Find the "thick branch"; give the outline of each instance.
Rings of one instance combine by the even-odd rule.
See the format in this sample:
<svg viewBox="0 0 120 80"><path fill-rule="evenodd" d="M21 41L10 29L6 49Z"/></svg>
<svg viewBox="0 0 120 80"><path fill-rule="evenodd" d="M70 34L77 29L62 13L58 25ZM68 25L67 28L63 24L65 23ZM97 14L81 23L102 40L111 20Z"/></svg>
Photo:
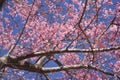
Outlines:
<svg viewBox="0 0 120 80"><path fill-rule="evenodd" d="M104 48L90 49L74 49L76 48L72 49L69 49L65 50L67 49L57 50L45 52L44 51L42 52L37 52L29 54L24 55L22 56L16 57L16 60L20 60L18 61L22 60L33 57L42 56L49 56L55 54L64 53L68 52L73 53L71 52L84 53L90 53L94 52L95 53L109 51L116 50L120 50L120 46L115 46L117 47Z"/></svg>
<svg viewBox="0 0 120 80"><path fill-rule="evenodd" d="M35 65L25 61L17 62L13 61L15 60L11 58L13 57L7 56L0 58L0 62L2 62L6 67L10 67L16 69L26 70L31 72L46 73L55 72L62 71L66 71L72 69L92 69L96 71L98 71L102 73L107 75L114 76L114 73L107 72L98 68L94 66L88 65L79 65L81 64L77 65L65 66L54 67L50 68L41 68L37 65ZM120 76L116 76L119 78L120 78Z"/></svg>

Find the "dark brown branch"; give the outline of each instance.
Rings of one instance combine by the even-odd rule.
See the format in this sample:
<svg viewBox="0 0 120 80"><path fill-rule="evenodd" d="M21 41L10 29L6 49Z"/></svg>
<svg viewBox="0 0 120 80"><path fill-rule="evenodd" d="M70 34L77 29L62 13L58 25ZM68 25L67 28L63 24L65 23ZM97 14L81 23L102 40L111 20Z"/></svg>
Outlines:
<svg viewBox="0 0 120 80"><path fill-rule="evenodd" d="M4 4L6 0L0 0L0 11L2 9L3 5Z"/></svg>
<svg viewBox="0 0 120 80"><path fill-rule="evenodd" d="M92 53L91 63L89 64L92 64L94 59L94 54L93 47L89 39L88 38L88 37L85 32L80 25L79 23L78 25L79 29L81 30L83 34L86 38L87 41L90 46Z"/></svg>
<svg viewBox="0 0 120 80"><path fill-rule="evenodd" d="M85 0L85 4L82 15L80 18L79 23L78 21L78 26L79 28L82 32L84 36L85 36L88 43L89 44L92 51L92 56L90 64L92 64L94 59L94 54L92 45L89 39L88 38L88 37L85 32L80 25L80 24L85 13L88 1L89 0Z"/></svg>
<svg viewBox="0 0 120 80"><path fill-rule="evenodd" d="M35 1L35 0L34 1L32 5L31 10L30 10L26 20L24 25L18 38L16 42L11 48L8 52L7 55L10 55L13 51L17 45L21 38L25 30L25 28L27 24L32 11Z"/></svg>
<svg viewBox="0 0 120 80"><path fill-rule="evenodd" d="M77 52L82 53L88 53L95 52L93 53L103 52L115 50L120 50L120 46L115 46L117 47L103 48L99 48L91 50L92 49L71 49L65 50L67 49L57 50L52 51L44 52L46 51L41 52L37 52L24 55L20 56L15 58L15 60L19 60L18 61L22 60L33 57L42 56L49 56L55 54L63 53L70 52L70 53L74 52L79 53Z"/></svg>
<svg viewBox="0 0 120 80"><path fill-rule="evenodd" d="M82 30L85 32L93 21L94 21L98 14L101 8L102 7L99 7L94 17L87 26L87 27L84 28L86 29ZM68 45L66 48L67 50L75 40L77 40L82 33L82 31L79 35L78 33L78 36L73 39ZM77 26L78 22L77 24L74 26Z"/></svg>
<svg viewBox="0 0 120 80"><path fill-rule="evenodd" d="M114 76L114 73L107 72L103 70L96 67L96 66L87 65L83 65L79 64L81 65L77 65L63 66L58 67L46 68L41 68L37 65L32 64L28 62L23 61L19 62L15 62L13 58L9 56L5 56L5 57L0 58L0 62L2 62L6 67L10 67L16 69L26 70L31 72L46 73L55 72L62 71L66 71L72 69L91 69L102 73L107 75ZM117 75L118 78L120 78L120 76Z"/></svg>
<svg viewBox="0 0 120 80"><path fill-rule="evenodd" d="M104 31L98 36L97 41L106 33L113 23L115 21L116 17L116 15L112 20Z"/></svg>
<svg viewBox="0 0 120 80"><path fill-rule="evenodd" d="M42 65L44 61L47 57L45 56L40 57L38 60L37 60L35 64L41 67L42 67Z"/></svg>
<svg viewBox="0 0 120 80"><path fill-rule="evenodd" d="M85 0L85 4L82 14L78 23L79 24L80 24L82 20L84 15L85 15L86 8L87 6L88 0Z"/></svg>

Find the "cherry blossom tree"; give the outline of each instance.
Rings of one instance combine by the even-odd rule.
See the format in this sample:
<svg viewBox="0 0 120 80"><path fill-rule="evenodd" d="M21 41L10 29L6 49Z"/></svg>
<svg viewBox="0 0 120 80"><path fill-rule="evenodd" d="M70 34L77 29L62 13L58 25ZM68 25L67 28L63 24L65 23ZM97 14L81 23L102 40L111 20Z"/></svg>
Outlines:
<svg viewBox="0 0 120 80"><path fill-rule="evenodd" d="M22 80L27 80L25 79L34 80L112 80L116 80L120 79L120 0L1 0L4 1L0 5L2 10L0 12L0 56L1 54L0 61L0 69L2 73L0 76L2 79L8 73L22 77ZM58 74L61 76L56 76Z"/></svg>

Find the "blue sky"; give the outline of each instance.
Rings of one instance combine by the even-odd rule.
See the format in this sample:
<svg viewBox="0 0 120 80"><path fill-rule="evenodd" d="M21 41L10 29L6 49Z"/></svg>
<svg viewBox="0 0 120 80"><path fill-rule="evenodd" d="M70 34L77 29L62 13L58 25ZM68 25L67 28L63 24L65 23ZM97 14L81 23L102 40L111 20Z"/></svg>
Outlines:
<svg viewBox="0 0 120 80"><path fill-rule="evenodd" d="M57 76L58 78L63 76L61 72L57 72L54 74L48 74L51 76L51 80L54 80ZM15 20L19 23L16 23L20 26L19 29L22 29L23 25L20 21L21 20L19 16L15 16ZM48 65L50 67L57 66L57 64L55 62L51 61L46 65L45 64L46 68ZM51 20L52 16L54 16L54 14L47 13L49 14L45 17L51 22L49 23L51 23L55 22ZM37 77L32 75L37 73L30 73L30 75L24 76L30 79L28 80L30 80L35 77ZM7 11L9 10L4 10L3 8L3 14L4 12L3 17L6 17L11 18L8 14L7 16ZM1 54L1 56L7 53L7 50L1 50L0 56ZM42 7L40 11L39 9L39 13L41 11L43 10L46 10L47 6L45 3L45 5L43 8ZM17 33L19 30L17 29L15 30L14 31L13 35ZM63 11L59 14L64 14L62 15L66 14L66 12L65 10ZM61 6L66 7L62 4L64 3L57 3L57 5L63 5ZM115 3L119 1L120 0L111 0ZM71 0L65 0L69 3L72 3ZM109 6L107 7L112 7L113 9L116 8L111 6L105 5L106 7ZM14 22L10 24L14 26L16 24ZM5 28L6 22L5 24L3 20L3 24ZM58 22L62 22L61 21L58 17ZM43 2L44 4L44 0L40 0ZM79 56L81 57L82 56L83 58L83 55ZM66 20L67 22L68 17ZM107 56L106 56L106 57L110 58ZM31 2L32 0L29 1ZM6 0L8 1L10 0ZM107 62L106 64L108 64ZM26 71L25 73L27 73ZM76 7L77 7L77 6L76 5ZM64 9L65 9L65 8L64 7ZM78 45L78 47L79 47L79 46ZM114 62L114 61L113 60L113 62Z"/></svg>

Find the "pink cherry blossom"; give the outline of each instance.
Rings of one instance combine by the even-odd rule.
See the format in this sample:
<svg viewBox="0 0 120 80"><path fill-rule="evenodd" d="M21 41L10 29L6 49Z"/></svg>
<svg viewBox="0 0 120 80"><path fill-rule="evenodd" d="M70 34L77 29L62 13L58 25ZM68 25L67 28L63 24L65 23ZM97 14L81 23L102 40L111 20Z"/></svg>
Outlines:
<svg viewBox="0 0 120 80"><path fill-rule="evenodd" d="M101 80L116 79L120 79L120 50L119 52L120 46L120 4L119 0L61 0L9 0L4 3L0 12L0 57L0 65L4 64L5 66L5 72L11 72L18 75L22 76L26 79L40 80L42 79L47 80L51 79L62 80ZM59 77L53 75L57 75L55 74L63 76ZM0 69L2 72L4 69Z"/></svg>

